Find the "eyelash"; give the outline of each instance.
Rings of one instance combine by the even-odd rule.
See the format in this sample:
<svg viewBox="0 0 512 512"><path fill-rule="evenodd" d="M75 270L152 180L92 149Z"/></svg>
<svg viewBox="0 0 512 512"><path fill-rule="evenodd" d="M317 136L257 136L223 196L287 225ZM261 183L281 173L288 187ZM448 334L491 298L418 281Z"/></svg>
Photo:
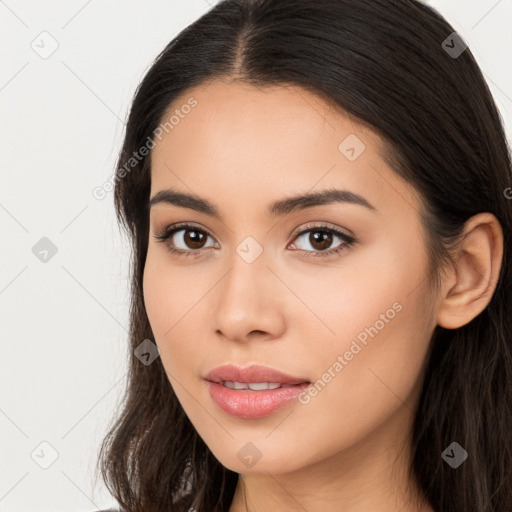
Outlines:
<svg viewBox="0 0 512 512"><path fill-rule="evenodd" d="M342 232L337 229L323 225L317 226L310 225L293 236L294 240L307 233L316 231L329 233L333 234L341 239L342 243L334 249L323 251L311 251L299 249L294 249L301 252L307 253L307 257L326 257L336 255L349 248L356 242L355 238ZM179 223L165 227L161 232L154 236L158 243L164 243L168 251L175 255L188 257L189 256L197 256L208 248L186 250L180 249L176 249L165 242L177 232L184 230L185 231L191 230L202 233L208 236L212 236L208 232L193 225L185 223Z"/></svg>

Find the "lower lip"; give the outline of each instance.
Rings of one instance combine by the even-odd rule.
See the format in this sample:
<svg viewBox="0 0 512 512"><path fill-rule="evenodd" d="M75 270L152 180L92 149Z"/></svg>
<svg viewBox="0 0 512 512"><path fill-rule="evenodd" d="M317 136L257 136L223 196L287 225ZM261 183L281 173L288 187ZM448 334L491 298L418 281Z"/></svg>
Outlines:
<svg viewBox="0 0 512 512"><path fill-rule="evenodd" d="M309 382L284 388L279 388L272 390L262 390L258 391L250 390L234 390L226 387L218 383L207 381L210 395L212 398L223 411L235 417L246 419L254 419L267 416L278 410L296 397L309 386Z"/></svg>

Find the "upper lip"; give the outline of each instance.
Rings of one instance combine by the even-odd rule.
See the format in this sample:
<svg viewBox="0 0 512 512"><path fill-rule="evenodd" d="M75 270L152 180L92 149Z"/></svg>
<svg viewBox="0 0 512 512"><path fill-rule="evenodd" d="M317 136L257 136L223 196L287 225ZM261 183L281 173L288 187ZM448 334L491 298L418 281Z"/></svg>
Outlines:
<svg viewBox="0 0 512 512"><path fill-rule="evenodd" d="M244 367L237 366L233 364L226 364L216 368L209 372L205 378L210 381L218 383L228 381L254 383L262 382L286 384L299 384L310 381L304 378L291 376L270 367L259 365L252 365Z"/></svg>

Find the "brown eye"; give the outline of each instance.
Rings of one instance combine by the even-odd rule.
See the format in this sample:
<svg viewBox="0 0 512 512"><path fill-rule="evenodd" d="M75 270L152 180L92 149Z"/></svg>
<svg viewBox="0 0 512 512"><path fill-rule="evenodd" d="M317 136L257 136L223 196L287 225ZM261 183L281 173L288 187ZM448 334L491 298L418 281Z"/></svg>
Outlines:
<svg viewBox="0 0 512 512"><path fill-rule="evenodd" d="M332 244L333 236L332 234L324 231L316 230L318 231L310 231L308 241L313 248L321 251L330 248L328 247Z"/></svg>
<svg viewBox="0 0 512 512"><path fill-rule="evenodd" d="M348 241L344 234L337 234L330 229L325 229L315 228L304 231L297 236L296 241L301 239L307 243L304 243L302 248L295 241L294 243L299 249L310 252L312 251L323 252L334 248L331 246L336 238L340 239L341 243L336 246L337 247Z"/></svg>
<svg viewBox="0 0 512 512"><path fill-rule="evenodd" d="M208 236L203 232L199 230L195 229L183 229L179 231L184 231L185 234L182 237L182 239L187 248L194 249L201 249L203 246Z"/></svg>
<svg viewBox="0 0 512 512"><path fill-rule="evenodd" d="M154 236L158 241L165 244L168 250L172 253L177 254L190 255L199 254L206 247L205 244L210 235L206 232L192 225L174 225L165 229L159 234Z"/></svg>

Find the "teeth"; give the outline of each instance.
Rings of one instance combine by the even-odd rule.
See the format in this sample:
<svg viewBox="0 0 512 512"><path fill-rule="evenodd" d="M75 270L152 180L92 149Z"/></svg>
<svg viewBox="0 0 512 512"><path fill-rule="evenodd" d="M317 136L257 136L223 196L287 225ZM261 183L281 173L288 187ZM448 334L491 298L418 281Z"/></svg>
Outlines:
<svg viewBox="0 0 512 512"><path fill-rule="evenodd" d="M239 390L248 389L255 390L259 390L276 389L283 386L279 383L247 383L243 382L223 381L222 385L231 389Z"/></svg>
<svg viewBox="0 0 512 512"><path fill-rule="evenodd" d="M248 385L249 389L254 390L277 389L281 386L279 383L248 383Z"/></svg>

